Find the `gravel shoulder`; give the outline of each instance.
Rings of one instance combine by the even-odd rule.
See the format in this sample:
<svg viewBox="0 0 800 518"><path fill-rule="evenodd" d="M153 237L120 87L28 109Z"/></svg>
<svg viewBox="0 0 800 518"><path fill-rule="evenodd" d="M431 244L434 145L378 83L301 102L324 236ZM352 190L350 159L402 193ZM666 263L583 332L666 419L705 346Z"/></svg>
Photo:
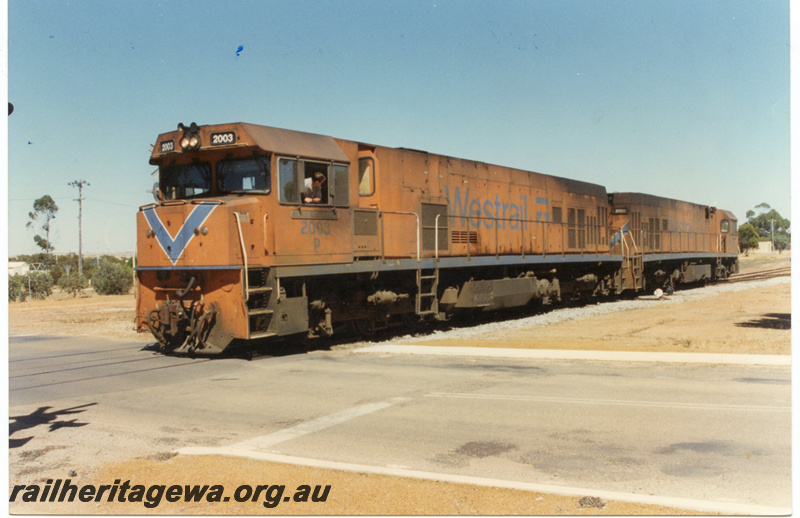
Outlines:
<svg viewBox="0 0 800 518"><path fill-rule="evenodd" d="M425 336L407 336L394 338L385 343L406 343L414 345L492 347L534 349L708 353L731 354L763 354L786 355L791 353L791 290L789 279L785 278L700 288L678 292L671 296L658 299L652 297L605 303L587 307L558 309L544 314L514 320L460 328Z"/></svg>

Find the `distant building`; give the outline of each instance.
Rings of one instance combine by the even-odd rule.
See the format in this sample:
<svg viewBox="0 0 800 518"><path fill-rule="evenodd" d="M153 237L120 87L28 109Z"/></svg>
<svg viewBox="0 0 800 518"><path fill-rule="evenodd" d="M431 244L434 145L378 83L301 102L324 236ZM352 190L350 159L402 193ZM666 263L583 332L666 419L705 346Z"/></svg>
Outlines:
<svg viewBox="0 0 800 518"><path fill-rule="evenodd" d="M755 253L760 254L771 254L774 252L771 241L760 241L759 246Z"/></svg>
<svg viewBox="0 0 800 518"><path fill-rule="evenodd" d="M8 275L26 275L30 271L30 267L27 262L11 261L8 264Z"/></svg>

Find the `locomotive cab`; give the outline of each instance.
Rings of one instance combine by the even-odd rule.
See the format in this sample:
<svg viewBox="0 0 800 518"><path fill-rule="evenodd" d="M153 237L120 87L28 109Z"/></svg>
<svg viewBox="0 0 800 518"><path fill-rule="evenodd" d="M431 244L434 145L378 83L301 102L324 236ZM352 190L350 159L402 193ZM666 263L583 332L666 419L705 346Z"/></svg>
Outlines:
<svg viewBox="0 0 800 518"><path fill-rule="evenodd" d="M152 153L150 163L159 167L158 202L141 207L137 217L139 287L137 329L152 332L164 351L214 354L222 351L235 339L245 340L308 330L307 302L301 294L280 292L269 267L281 263L309 262L309 256L340 260L352 259L352 242L346 238L351 221L345 210L350 200L349 159L332 138L242 124L199 126L194 123L188 127L180 124L177 131L160 135Z"/></svg>

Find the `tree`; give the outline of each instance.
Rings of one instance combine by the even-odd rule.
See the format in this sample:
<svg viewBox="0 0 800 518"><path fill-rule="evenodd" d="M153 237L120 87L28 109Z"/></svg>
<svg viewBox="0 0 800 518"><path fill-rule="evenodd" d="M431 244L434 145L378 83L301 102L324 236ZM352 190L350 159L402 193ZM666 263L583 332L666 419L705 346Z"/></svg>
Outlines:
<svg viewBox="0 0 800 518"><path fill-rule="evenodd" d="M58 286L62 292L72 293L74 297L83 290L87 288L89 284L88 280L81 273L70 272L72 273L62 275L58 282Z"/></svg>
<svg viewBox="0 0 800 518"><path fill-rule="evenodd" d="M127 294L130 290L133 283L132 270L120 264L109 262L103 262L97 269L92 278L92 284L96 293L103 295L108 295Z"/></svg>
<svg viewBox="0 0 800 518"><path fill-rule="evenodd" d="M753 225L761 238L770 238L774 235L788 235L790 232L790 221L782 216L767 203L761 203L754 208L758 210L758 214L753 210L747 211L746 216L749 224Z"/></svg>
<svg viewBox="0 0 800 518"><path fill-rule="evenodd" d="M757 249L759 246L759 238L758 233L754 226L748 222L739 227L738 233L739 245L740 251L746 255L748 254L750 249Z"/></svg>
<svg viewBox="0 0 800 518"><path fill-rule="evenodd" d="M780 253L785 250L790 248L790 237L784 234L780 235L774 235L774 248Z"/></svg>
<svg viewBox="0 0 800 518"><path fill-rule="evenodd" d="M33 208L34 210L28 214L29 220L25 227L32 228L37 222L42 221L41 228L45 234L44 238L38 235L34 236L34 240L38 246L42 249L44 253L48 253L52 252L54 248L51 243L49 238L50 230L50 224L58 211L58 207L52 198L48 195L45 195L34 201Z"/></svg>
<svg viewBox="0 0 800 518"><path fill-rule="evenodd" d="M759 210L759 214L752 210L747 212L748 224L753 226L761 241L772 241L775 250L780 252L790 247L791 242L790 221L782 216L767 203L762 203L754 208ZM742 235L740 230L740 248L744 251L742 240Z"/></svg>
<svg viewBox="0 0 800 518"><path fill-rule="evenodd" d="M768 212L762 213L752 218L747 221L756 228L760 236L767 238L772 237L774 231L774 235L784 235L789 232L790 222L787 218L783 218L776 210L772 209Z"/></svg>

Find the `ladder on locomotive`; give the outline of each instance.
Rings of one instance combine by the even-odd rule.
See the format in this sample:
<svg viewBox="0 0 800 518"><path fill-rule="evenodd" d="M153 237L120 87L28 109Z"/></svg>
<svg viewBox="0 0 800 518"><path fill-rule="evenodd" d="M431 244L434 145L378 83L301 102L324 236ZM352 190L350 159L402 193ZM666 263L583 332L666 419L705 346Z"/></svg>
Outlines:
<svg viewBox="0 0 800 518"><path fill-rule="evenodd" d="M249 339L256 339L277 336L275 332L269 331L274 313L275 297L273 293L274 277L269 268L259 267L249 267L246 273L248 282L246 291L247 295L246 303L248 330Z"/></svg>
<svg viewBox="0 0 800 518"><path fill-rule="evenodd" d="M438 299L439 267L433 268L421 268L416 271L416 279L417 289L415 305L415 310L416 314L422 317L426 317L430 315L434 316L438 315Z"/></svg>
<svg viewBox="0 0 800 518"><path fill-rule="evenodd" d="M636 253L632 258L632 266L634 282L635 289L638 290L644 289L644 253Z"/></svg>
<svg viewBox="0 0 800 518"><path fill-rule="evenodd" d="M633 286L629 286L636 291L644 289L645 285L644 276L644 253L637 250L632 251L628 249L628 254L623 254L623 270L630 270ZM627 281L627 275L623 277Z"/></svg>
<svg viewBox="0 0 800 518"><path fill-rule="evenodd" d="M622 289L632 289L636 291L644 289L645 285L644 276L644 252L639 250L632 238L630 245L626 239L626 235L623 235L621 242L621 257L622 261L620 273L620 281ZM633 283L632 287L627 283L630 278Z"/></svg>

